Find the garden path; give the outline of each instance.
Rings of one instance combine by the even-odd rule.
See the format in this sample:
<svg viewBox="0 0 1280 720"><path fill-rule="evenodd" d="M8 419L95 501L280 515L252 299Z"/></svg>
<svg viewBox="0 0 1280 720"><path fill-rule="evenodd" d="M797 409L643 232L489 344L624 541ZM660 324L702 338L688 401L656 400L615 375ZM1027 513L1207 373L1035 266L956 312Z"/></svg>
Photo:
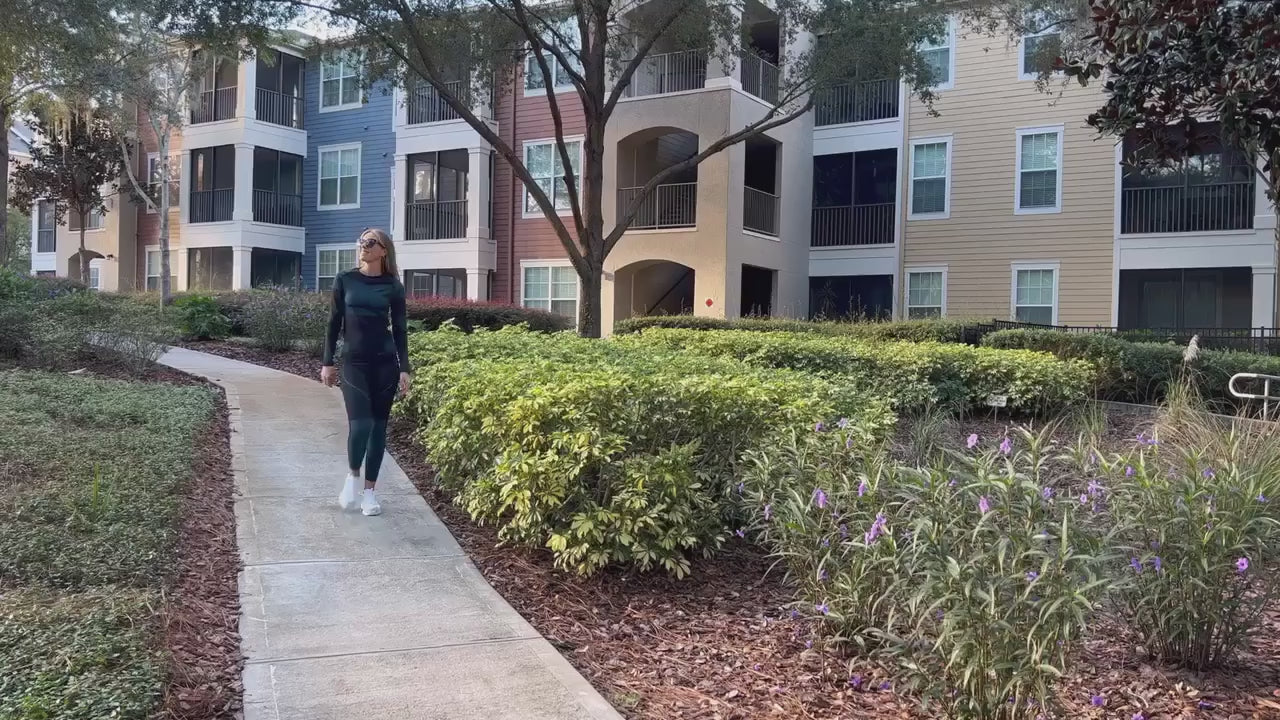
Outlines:
<svg viewBox="0 0 1280 720"><path fill-rule="evenodd" d="M339 391L295 375L185 349L172 349L161 359L163 364L217 383L225 389L230 410L232 463L236 485L235 511L240 555L241 643L246 659L244 674L245 720L349 720L366 717L406 720L621 720L618 714L565 659L489 586L393 459L387 457L379 483L383 515L371 518L340 510L335 500L345 473L345 418Z"/></svg>

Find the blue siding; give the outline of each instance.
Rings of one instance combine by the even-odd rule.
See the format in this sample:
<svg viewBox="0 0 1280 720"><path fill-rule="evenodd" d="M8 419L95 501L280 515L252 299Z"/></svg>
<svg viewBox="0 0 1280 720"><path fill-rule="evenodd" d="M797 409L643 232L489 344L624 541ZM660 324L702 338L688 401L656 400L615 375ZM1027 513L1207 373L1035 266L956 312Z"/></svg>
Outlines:
<svg viewBox="0 0 1280 720"><path fill-rule="evenodd" d="M310 65L306 74L306 92L305 127L308 134L308 156L304 165L303 210L307 251L302 260L303 283L306 288L314 290L316 282L316 246L336 244L354 245L360 231L367 227L387 228L390 221L392 197L391 173L394 166L395 137L393 129L394 99L389 90L379 86L368 91L368 102L360 108L323 113L319 112L320 85L319 65ZM361 142L360 208L345 210L317 211L320 161L319 147Z"/></svg>

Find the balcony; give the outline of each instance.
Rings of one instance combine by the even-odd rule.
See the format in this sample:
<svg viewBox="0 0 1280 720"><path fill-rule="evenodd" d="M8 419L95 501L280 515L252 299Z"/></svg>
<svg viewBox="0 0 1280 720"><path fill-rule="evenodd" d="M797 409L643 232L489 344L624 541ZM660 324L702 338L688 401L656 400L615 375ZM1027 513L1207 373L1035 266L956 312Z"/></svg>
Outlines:
<svg viewBox="0 0 1280 720"><path fill-rule="evenodd" d="M411 241L453 239L466 237L467 225L467 201L464 199L443 201L420 201L407 203L405 217L405 239Z"/></svg>
<svg viewBox="0 0 1280 720"><path fill-rule="evenodd" d="M895 218L895 203L885 203L813 208L811 231L811 247L820 248L885 244L894 244Z"/></svg>
<svg viewBox="0 0 1280 720"><path fill-rule="evenodd" d="M744 190L744 203L743 226L745 230L751 231L774 237L779 235L779 214L780 200L779 196L747 186Z"/></svg>
<svg viewBox="0 0 1280 720"><path fill-rule="evenodd" d="M1253 229L1256 193L1254 181L1243 181L1151 187L1123 187L1121 193L1121 234L1200 233Z"/></svg>
<svg viewBox="0 0 1280 720"><path fill-rule="evenodd" d="M190 195L189 223L197 223L223 222L232 220L234 204L234 189L229 188L198 191L192 191Z"/></svg>
<svg viewBox="0 0 1280 720"><path fill-rule="evenodd" d="M696 227L697 182L660 184L641 202L629 229L663 229ZM628 209L640 194L643 187L629 187L618 190L618 222L622 221Z"/></svg>
<svg viewBox="0 0 1280 720"><path fill-rule="evenodd" d="M779 98L780 76L780 70L778 66L764 59L749 48L744 48L741 55L740 80L744 91L771 104L776 104Z"/></svg>
<svg viewBox="0 0 1280 720"><path fill-rule="evenodd" d="M303 127L301 98L260 87L256 89L255 108L256 120L276 125L300 129Z"/></svg>
<svg viewBox="0 0 1280 720"><path fill-rule="evenodd" d="M253 218L255 222L297 227L302 227L302 196L298 194L285 193L266 190L254 189L252 199Z"/></svg>
<svg viewBox="0 0 1280 720"><path fill-rule="evenodd" d="M214 122L232 119L236 115L238 86L228 86L196 93L191 112L191 124L198 124Z"/></svg>
<svg viewBox="0 0 1280 720"><path fill-rule="evenodd" d="M46 228L37 230L37 243L36 252L41 253L52 253L56 251L56 229L52 228Z"/></svg>
<svg viewBox="0 0 1280 720"><path fill-rule="evenodd" d="M642 60L625 91L625 97L631 98L676 93L705 88L707 76L707 53L701 49L650 55Z"/></svg>
<svg viewBox="0 0 1280 720"><path fill-rule="evenodd" d="M406 104L408 125L419 125L431 123L459 120L461 116L446 103L435 87L425 83L417 86L408 92ZM466 102L470 95L467 81L453 81L445 84L448 91L458 99Z"/></svg>
<svg viewBox="0 0 1280 720"><path fill-rule="evenodd" d="M897 118L899 114L899 98L898 81L887 79L840 85L820 91L815 107L815 126L825 126L876 121Z"/></svg>

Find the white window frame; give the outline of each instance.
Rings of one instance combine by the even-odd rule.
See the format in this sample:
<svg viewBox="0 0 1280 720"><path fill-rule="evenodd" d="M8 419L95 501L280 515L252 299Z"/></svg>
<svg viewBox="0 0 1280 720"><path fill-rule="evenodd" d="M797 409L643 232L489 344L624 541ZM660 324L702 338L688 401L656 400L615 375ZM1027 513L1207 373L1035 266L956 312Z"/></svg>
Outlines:
<svg viewBox="0 0 1280 720"><path fill-rule="evenodd" d="M159 289L159 280L163 275L151 275L149 272L149 258L152 253L160 254L161 250L160 244L144 246L144 280L143 289L146 290L147 282L153 277L157 279L157 292ZM175 249L171 244L170 253L171 289L176 290L177 286L177 276L176 257L174 253Z"/></svg>
<svg viewBox="0 0 1280 720"><path fill-rule="evenodd" d="M956 65L956 23L954 17L948 16L945 34L945 45L927 46L923 43L917 48L917 52L922 52L947 48L948 66L948 80L942 83L935 84L931 89L938 91L951 90L955 87Z"/></svg>
<svg viewBox="0 0 1280 720"><path fill-rule="evenodd" d="M356 245L354 242L349 244L344 244L334 243L322 245L318 245L313 248L316 255L315 270L315 286L319 292L327 292L330 290L320 290L320 280L324 278L335 278L345 270L341 266L340 255L338 257L336 274L332 276L320 274L321 266L321 262L320 257L322 253L331 251L339 253L345 250L349 250L356 254Z"/></svg>
<svg viewBox="0 0 1280 720"><path fill-rule="evenodd" d="M348 143L322 146L317 149L317 211L331 211L357 209L361 208L363 159L362 142ZM322 203L323 171L323 156L327 153L340 153L348 150L353 150L357 151L356 184L356 199L354 203L326 205ZM338 191L337 200L341 200L341 178L346 176L338 175Z"/></svg>
<svg viewBox="0 0 1280 720"><path fill-rule="evenodd" d="M1019 271L1048 270L1053 271L1053 288L1051 325L1058 325L1059 314L1060 272L1060 263L1056 261L1041 261L1037 262L1011 262L1010 308L1009 315L1011 321L1018 321L1017 314L1018 305L1017 300L1018 276ZM1043 307L1041 306L1028 306L1032 307Z"/></svg>
<svg viewBox="0 0 1280 720"><path fill-rule="evenodd" d="M940 266L908 266L904 268L903 275L905 279L903 283L903 320L911 319L910 312L913 307L933 307L932 305L926 306L912 306L910 293L911 287L911 276L918 274L941 274L941 295L940 318L945 318L947 314L948 288L948 266L942 265Z"/></svg>
<svg viewBox="0 0 1280 720"><path fill-rule="evenodd" d="M908 220L944 220L950 218L952 204L951 200L952 178L953 172L952 161L954 141L952 134L941 136L911 139L909 143L909 151L907 162L909 168L907 205L908 209ZM914 213L914 183L916 179L914 172L914 154L917 146L945 143L946 147L946 167L944 197L945 207L942 212L922 213Z"/></svg>
<svg viewBox="0 0 1280 720"><path fill-rule="evenodd" d="M336 52L320 61L320 74L318 90L318 112L322 113L343 111L363 107L364 103L364 94L363 89L359 89L356 101L351 103L341 103L343 91L349 82L354 82L358 88L363 72L364 59L357 53L353 51ZM332 80L336 79L339 83L339 105L325 105L324 96L324 84L327 79ZM326 66L337 65L341 74L334 77L326 77ZM345 74L346 70L353 70L352 74Z"/></svg>
<svg viewBox="0 0 1280 720"><path fill-rule="evenodd" d="M1059 125L1019 128L1015 131L1015 164L1014 215L1058 214L1062 212L1063 202L1063 167L1065 132L1064 123ZM1023 208L1020 206L1023 169L1021 164L1023 139L1026 135L1057 134L1057 140L1055 206L1048 207Z"/></svg>
<svg viewBox="0 0 1280 720"><path fill-rule="evenodd" d="M559 159L559 150L556 137L522 141L521 146L522 160L528 170L527 156L528 148L541 145L551 145L553 153L553 168L555 161ZM529 210L529 189L525 186L521 195L522 209L522 217L526 219L541 218L545 216L540 209ZM576 142L578 146L578 172L581 172L584 137L583 135L564 137L564 144L569 145ZM581 175L575 175L575 186L579 194L579 200L581 200ZM563 217L573 214L571 209L560 210L557 214ZM551 199L554 203L554 194ZM555 178L553 177L553 190Z"/></svg>
<svg viewBox="0 0 1280 720"><path fill-rule="evenodd" d="M1057 35L1061 36L1063 32L1061 24L1055 24L1050 29L1039 32L1026 34L1021 37L1019 42L1018 65L1018 79L1024 81L1038 79L1039 73L1025 73L1026 59L1027 38L1035 38L1053 35ZM1054 76L1059 76L1063 74L1061 70L1054 70L1051 74Z"/></svg>
<svg viewBox="0 0 1280 720"><path fill-rule="evenodd" d="M545 96L547 88L543 87L530 88L527 81L532 69L540 71L536 54L531 44L526 42L525 47L526 53L521 81L524 97L531 97ZM553 76L547 80L556 94L574 91L575 87L571 81L564 85L556 84L555 80L560 64L559 60L550 51L543 49L542 54ZM560 33L566 35L571 40L578 38L579 29L573 18L566 18L561 24ZM565 54L570 56L579 50L575 48L564 49L555 43L555 47ZM544 44L554 44L548 42L544 39Z"/></svg>
<svg viewBox="0 0 1280 720"><path fill-rule="evenodd" d="M89 290L101 292L102 288L102 273L106 261L102 258L94 258L89 261L88 267L89 273L89 285ZM97 279L95 280L95 274Z"/></svg>
<svg viewBox="0 0 1280 720"><path fill-rule="evenodd" d="M522 260L520 266L520 286L519 305L523 308L530 308L527 304L527 291L525 286L526 270L533 268L548 268L548 307L545 312L555 314L551 307L551 303L564 300L563 298L557 299L552 294L552 287L551 276L553 268L567 268L574 274L576 293L574 300L574 313L571 319L576 328L578 321L578 316L581 310L581 281L569 260L558 259L556 260Z"/></svg>

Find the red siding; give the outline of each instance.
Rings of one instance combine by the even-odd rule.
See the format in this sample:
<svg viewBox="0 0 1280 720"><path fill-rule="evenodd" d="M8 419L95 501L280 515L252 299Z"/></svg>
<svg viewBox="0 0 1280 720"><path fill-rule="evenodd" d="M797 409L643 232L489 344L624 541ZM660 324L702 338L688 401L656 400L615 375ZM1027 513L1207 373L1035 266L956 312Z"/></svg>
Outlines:
<svg viewBox="0 0 1280 720"><path fill-rule="evenodd" d="M497 301L520 303L520 264L522 260L568 258L567 253L549 221L542 217L526 219L522 217L524 187L505 160L499 156L495 162L494 193L494 235L497 253L497 269L492 298ZM518 73L515 88L509 86L499 91L496 113L502 138L512 144L511 128L515 129L513 146L517 153L523 153L521 141L554 138L556 134L548 100L544 96L524 97L523 75ZM582 135L585 130L584 114L577 93L570 91L557 95L565 136ZM571 218L565 217L566 224L572 225ZM511 224L514 215L514 240Z"/></svg>

